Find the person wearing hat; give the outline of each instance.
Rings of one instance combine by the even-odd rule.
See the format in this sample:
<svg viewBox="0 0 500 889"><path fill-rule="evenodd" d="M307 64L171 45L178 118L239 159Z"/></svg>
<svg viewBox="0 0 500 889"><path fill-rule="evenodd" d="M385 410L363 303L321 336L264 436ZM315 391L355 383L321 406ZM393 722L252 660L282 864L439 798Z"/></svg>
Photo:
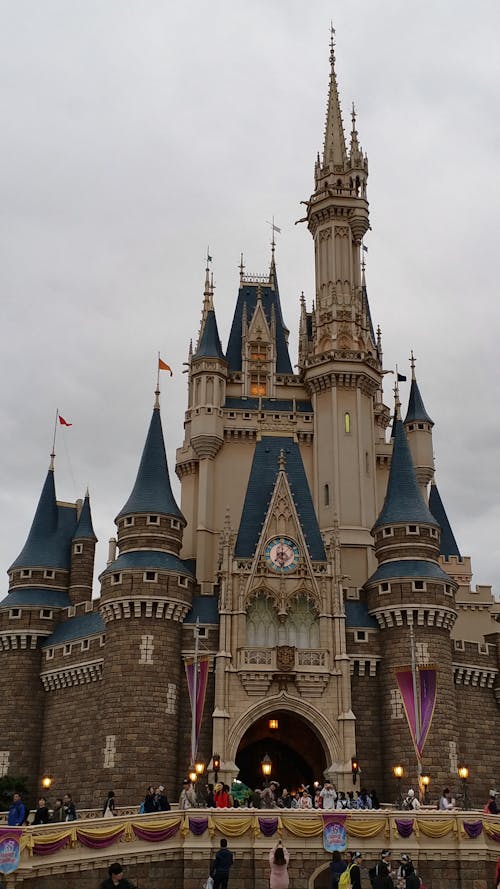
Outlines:
<svg viewBox="0 0 500 889"><path fill-rule="evenodd" d="M119 887L119 889L136 889L135 884L124 877L122 864L115 861L108 869L108 878L101 883L101 889L115 889L115 887Z"/></svg>
<svg viewBox="0 0 500 889"><path fill-rule="evenodd" d="M399 863L400 865L397 872L397 884L401 886L401 889L420 889L420 880L416 872L410 856L409 854L404 853L400 855Z"/></svg>
<svg viewBox="0 0 500 889"><path fill-rule="evenodd" d="M369 874L373 889L394 889L394 885L391 874L391 854L390 850L383 850L380 854L380 860L374 868L370 869Z"/></svg>
<svg viewBox="0 0 500 889"><path fill-rule="evenodd" d="M362 853L359 851L353 851L347 850L345 854L345 860L350 871L349 874L351 886L351 889L361 889L361 865Z"/></svg>
<svg viewBox="0 0 500 889"><path fill-rule="evenodd" d="M403 808L406 810L418 810L420 807L420 801L416 798L414 788L410 788L404 801L403 802Z"/></svg>
<svg viewBox="0 0 500 889"><path fill-rule="evenodd" d="M495 815L499 813L498 805L496 801L497 793L499 793L495 790L490 790L488 800L484 808L484 813L487 814Z"/></svg>

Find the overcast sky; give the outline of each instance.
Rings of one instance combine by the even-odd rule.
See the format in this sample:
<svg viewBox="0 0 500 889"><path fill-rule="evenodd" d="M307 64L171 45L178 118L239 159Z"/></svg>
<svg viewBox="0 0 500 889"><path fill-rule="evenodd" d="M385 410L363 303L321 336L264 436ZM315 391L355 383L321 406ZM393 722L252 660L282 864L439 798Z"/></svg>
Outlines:
<svg viewBox="0 0 500 889"><path fill-rule="evenodd" d="M500 587L500 516L498 343L500 314L497 290L500 213L499 157L500 153L500 5L497 0L458 3L454 0L363 0L333 4L322 0L185 0L2 0L0 27L0 102L2 129L0 176L1 387L0 402L0 568L5 572L24 544L48 466L56 407L73 426L58 432L56 471L57 498L74 501L90 486L99 569L104 568L114 518L131 492L152 409L157 351L174 368L174 378L162 377L162 415L175 491L175 450L182 442L186 387L182 364L199 325L207 244L213 257L216 314L225 347L237 293L240 251L248 272L265 273L270 263L268 224L273 215L279 227L277 262L284 317L292 332L292 364L296 359L299 294L303 289L309 309L314 296L313 241L304 225L295 225L312 190L314 158L322 143L327 91L330 19L336 27L337 72L346 124L355 100L360 140L370 159L369 194L372 231L366 236L368 289L374 323L382 327L385 367L404 366L413 348L424 404L435 422L434 441L438 485L461 551L473 557L474 582ZM401 386L405 408L408 386Z"/></svg>

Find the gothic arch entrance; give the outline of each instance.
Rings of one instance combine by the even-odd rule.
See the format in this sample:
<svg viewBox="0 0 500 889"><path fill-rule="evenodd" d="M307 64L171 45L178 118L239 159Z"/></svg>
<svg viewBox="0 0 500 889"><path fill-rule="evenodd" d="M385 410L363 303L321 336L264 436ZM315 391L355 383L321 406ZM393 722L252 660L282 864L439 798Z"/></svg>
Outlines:
<svg viewBox="0 0 500 889"><path fill-rule="evenodd" d="M290 791L296 790L302 783L313 786L314 781L323 781L323 774L327 766L325 751L321 742L310 723L300 715L289 710L277 708L258 718L250 725L241 738L236 755L236 764L239 769L238 779L253 788L262 785L263 777L261 767L262 759L267 754L271 760L271 780L277 780L281 788L285 787ZM277 720L277 728L270 727L270 720Z"/></svg>

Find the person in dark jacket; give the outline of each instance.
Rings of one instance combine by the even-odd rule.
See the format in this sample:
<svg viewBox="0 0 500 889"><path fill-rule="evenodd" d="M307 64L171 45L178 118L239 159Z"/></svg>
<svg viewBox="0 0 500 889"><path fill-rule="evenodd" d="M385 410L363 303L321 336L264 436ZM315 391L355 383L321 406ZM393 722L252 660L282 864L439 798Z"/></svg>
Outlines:
<svg viewBox="0 0 500 889"><path fill-rule="evenodd" d="M170 811L171 807L163 784L160 784L156 790L155 796L155 800L156 806L157 811Z"/></svg>
<svg viewBox="0 0 500 889"><path fill-rule="evenodd" d="M214 880L214 884L213 889L227 889L230 869L233 863L234 859L233 853L227 847L227 839L223 837L220 841L220 847L215 856L211 871L211 875Z"/></svg>
<svg viewBox="0 0 500 889"><path fill-rule="evenodd" d="M68 822L73 821L77 818L75 805L72 799L72 795L70 793L66 793L63 798L63 808L65 816L64 820Z"/></svg>
<svg viewBox="0 0 500 889"><path fill-rule="evenodd" d="M330 889L337 889L341 875L347 868L348 864L343 860L340 852L336 850L332 854L332 858L329 865L330 877Z"/></svg>
<svg viewBox="0 0 500 889"><path fill-rule="evenodd" d="M46 824L50 822L50 813L46 803L46 799L42 797L38 801L38 806L35 812L34 819L32 823L35 825Z"/></svg>
<svg viewBox="0 0 500 889"><path fill-rule="evenodd" d="M65 821L65 815L62 798L56 798L54 805L51 821L57 823Z"/></svg>
<svg viewBox="0 0 500 889"><path fill-rule="evenodd" d="M154 787L151 785L147 789L143 805L143 813L152 813L158 811L156 803Z"/></svg>
<svg viewBox="0 0 500 889"><path fill-rule="evenodd" d="M373 889L394 889L394 884L390 874L389 864L382 859L377 866L377 871L373 885Z"/></svg>
<svg viewBox="0 0 500 889"><path fill-rule="evenodd" d="M111 864L108 870L109 877L101 883L101 889L115 889L115 887L119 887L119 889L136 889L135 885L123 876L123 866L118 862Z"/></svg>
<svg viewBox="0 0 500 889"><path fill-rule="evenodd" d="M361 889L361 866L362 853L358 851L351 851L347 850L345 854L345 859L348 867L350 867L350 871L349 875L351 884L351 889Z"/></svg>

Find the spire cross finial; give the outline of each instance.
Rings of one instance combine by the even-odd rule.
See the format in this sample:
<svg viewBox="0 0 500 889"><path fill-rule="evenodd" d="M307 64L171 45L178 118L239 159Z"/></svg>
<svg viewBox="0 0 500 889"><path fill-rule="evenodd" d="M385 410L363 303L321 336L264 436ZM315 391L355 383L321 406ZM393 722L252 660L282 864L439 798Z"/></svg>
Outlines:
<svg viewBox="0 0 500 889"><path fill-rule="evenodd" d="M352 120L352 131L355 132L356 128L356 116L355 105L353 101L352 106L351 118Z"/></svg>
<svg viewBox="0 0 500 889"><path fill-rule="evenodd" d="M286 466L286 459L284 450L283 447L280 451L278 460L279 466L279 471L284 471Z"/></svg>
<svg viewBox="0 0 500 889"><path fill-rule="evenodd" d="M413 350L411 350L410 359L411 372L412 380L415 380L415 366L416 360L414 357Z"/></svg>
<svg viewBox="0 0 500 889"><path fill-rule="evenodd" d="M244 267L243 256L243 251L240 255L240 263L239 267L240 273L240 279L244 278L243 277L245 266Z"/></svg>
<svg viewBox="0 0 500 889"><path fill-rule="evenodd" d="M331 21L330 30L330 62L333 67L335 61L335 57L334 53L335 47L335 29Z"/></svg>

